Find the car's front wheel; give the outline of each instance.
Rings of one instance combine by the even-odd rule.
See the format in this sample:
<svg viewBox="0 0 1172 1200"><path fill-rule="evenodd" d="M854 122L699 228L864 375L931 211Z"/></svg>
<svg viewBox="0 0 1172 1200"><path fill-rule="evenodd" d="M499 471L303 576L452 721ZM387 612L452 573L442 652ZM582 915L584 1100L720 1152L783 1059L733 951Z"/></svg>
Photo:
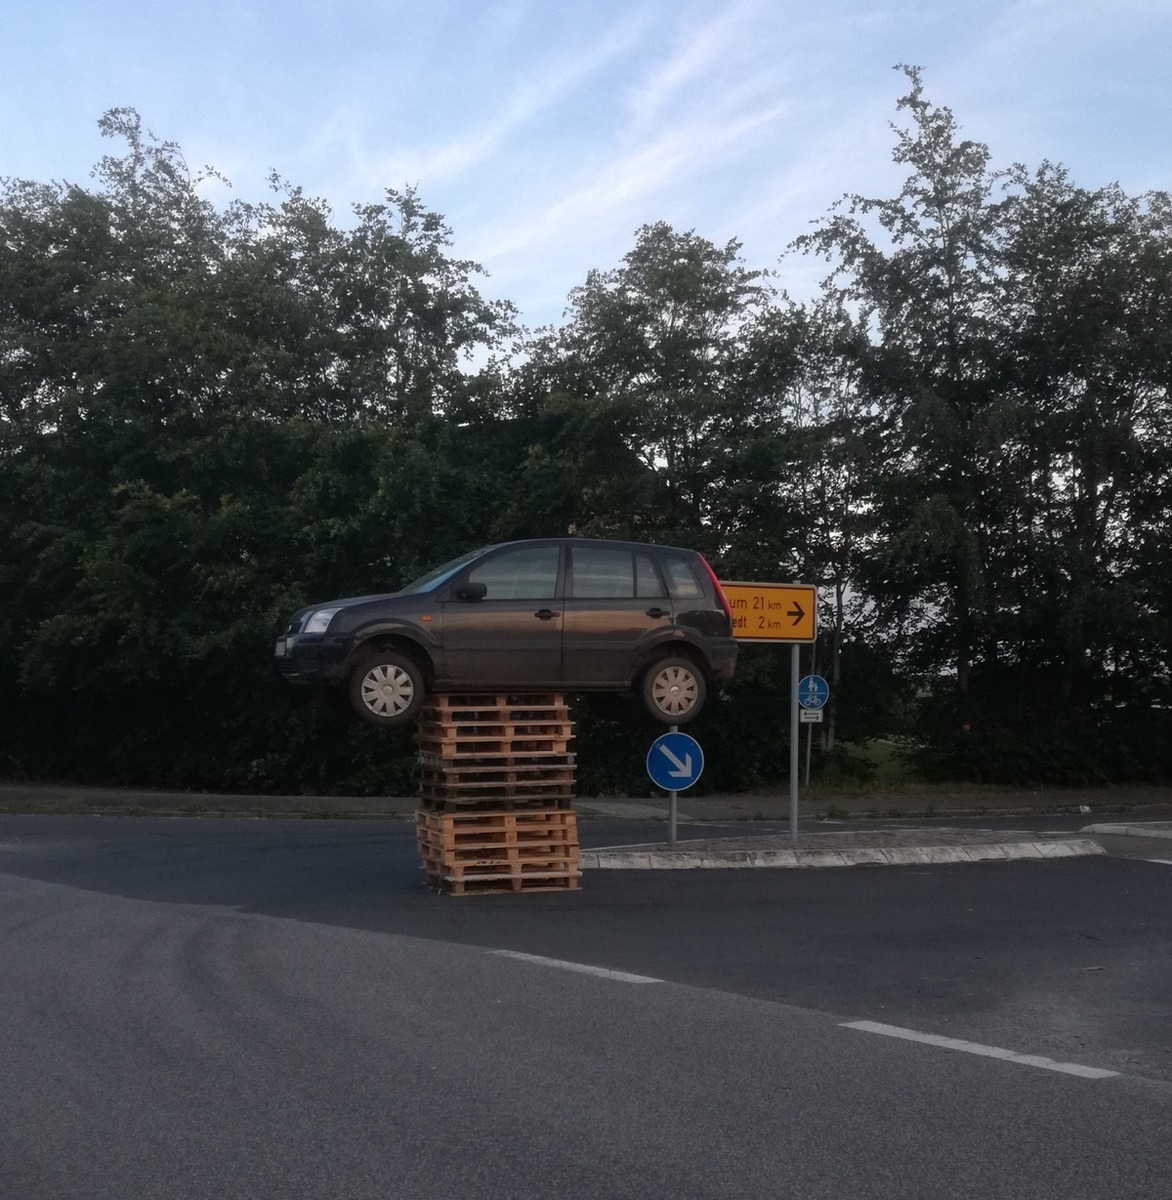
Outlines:
<svg viewBox="0 0 1172 1200"><path fill-rule="evenodd" d="M362 721L380 728L388 728L407 724L417 716L425 695L426 685L423 669L410 657L394 651L381 651L367 657L356 666L350 677L349 696L351 708Z"/></svg>
<svg viewBox="0 0 1172 1200"><path fill-rule="evenodd" d="M646 710L656 719L666 724L683 724L695 718L701 711L705 702L707 687L703 673L692 659L681 656L661 658L651 665L643 676L641 694Z"/></svg>

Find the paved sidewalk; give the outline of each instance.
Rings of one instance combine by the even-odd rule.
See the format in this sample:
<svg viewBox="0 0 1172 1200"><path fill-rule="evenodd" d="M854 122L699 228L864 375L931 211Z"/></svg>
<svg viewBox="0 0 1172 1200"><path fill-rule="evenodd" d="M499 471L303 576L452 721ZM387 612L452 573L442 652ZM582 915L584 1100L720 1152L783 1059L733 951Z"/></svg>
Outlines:
<svg viewBox="0 0 1172 1200"><path fill-rule="evenodd" d="M1100 823L1086 826L1080 832L1085 834L1109 836L1125 836L1172 840L1172 821L1154 821L1152 822L1136 822L1113 824Z"/></svg>
<svg viewBox="0 0 1172 1200"><path fill-rule="evenodd" d="M1145 812L1162 815L1172 813L1172 787L1122 787L1077 789L1012 789L980 788L952 791L819 793L800 796L799 814L802 819L928 818L1081 814L1092 818L1126 814L1128 820L1145 821ZM783 789L773 792L708 795L680 794L678 804L680 822L788 820L788 793ZM667 819L668 801L664 795L635 799L582 797L574 802L581 815L636 816L642 819Z"/></svg>
<svg viewBox="0 0 1172 1200"><path fill-rule="evenodd" d="M1025 832L1012 830L966 830L931 828L887 830L872 828L864 830L800 833L795 840L783 835L749 836L714 839L690 838L669 849L663 843L613 847L581 853L582 869L678 869L803 868L866 865L901 865L1043 859L1103 854L1105 850L1092 838L1066 833Z"/></svg>

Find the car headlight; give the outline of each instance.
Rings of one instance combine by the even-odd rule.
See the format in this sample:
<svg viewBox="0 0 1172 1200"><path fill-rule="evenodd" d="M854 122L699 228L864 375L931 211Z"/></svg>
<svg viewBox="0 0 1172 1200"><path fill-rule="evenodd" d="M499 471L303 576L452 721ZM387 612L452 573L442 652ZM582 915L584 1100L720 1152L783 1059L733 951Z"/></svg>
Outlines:
<svg viewBox="0 0 1172 1200"><path fill-rule="evenodd" d="M308 633L324 633L335 614L340 611L340 607L331 607L317 610L310 615L304 627L303 632Z"/></svg>

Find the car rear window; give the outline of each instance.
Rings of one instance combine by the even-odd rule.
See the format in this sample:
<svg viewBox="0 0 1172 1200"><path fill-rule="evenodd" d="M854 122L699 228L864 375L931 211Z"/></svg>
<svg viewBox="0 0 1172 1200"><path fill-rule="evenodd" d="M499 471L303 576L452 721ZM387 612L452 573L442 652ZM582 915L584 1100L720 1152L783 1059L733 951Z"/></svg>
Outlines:
<svg viewBox="0 0 1172 1200"><path fill-rule="evenodd" d="M703 587L691 564L686 560L675 556L665 555L662 560L667 575L669 592L672 598L678 600L701 599L704 595Z"/></svg>

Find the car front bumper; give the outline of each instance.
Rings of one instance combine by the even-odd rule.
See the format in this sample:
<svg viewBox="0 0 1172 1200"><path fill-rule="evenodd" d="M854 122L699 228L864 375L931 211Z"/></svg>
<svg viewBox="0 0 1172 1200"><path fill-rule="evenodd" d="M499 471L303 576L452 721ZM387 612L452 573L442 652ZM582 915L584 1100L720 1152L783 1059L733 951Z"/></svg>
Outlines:
<svg viewBox="0 0 1172 1200"><path fill-rule="evenodd" d="M274 649L274 661L282 677L291 683L310 684L327 684L339 682L343 678L346 655L346 639L316 634L285 635L277 640Z"/></svg>

